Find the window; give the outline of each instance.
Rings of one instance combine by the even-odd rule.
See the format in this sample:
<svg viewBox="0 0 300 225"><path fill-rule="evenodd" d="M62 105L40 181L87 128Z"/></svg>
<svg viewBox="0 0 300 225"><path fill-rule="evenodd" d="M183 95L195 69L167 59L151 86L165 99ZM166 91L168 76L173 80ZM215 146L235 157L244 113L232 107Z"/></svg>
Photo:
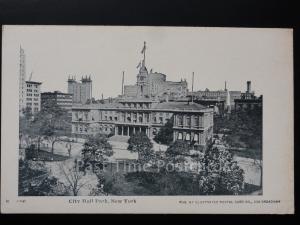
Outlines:
<svg viewBox="0 0 300 225"><path fill-rule="evenodd" d="M187 132L185 140L186 139L188 141L190 141L190 134L188 133Z"/></svg>
<svg viewBox="0 0 300 225"><path fill-rule="evenodd" d="M183 125L183 117L184 116L180 115L178 117L178 125L181 126Z"/></svg>
<svg viewBox="0 0 300 225"><path fill-rule="evenodd" d="M178 140L182 140L182 133L178 133Z"/></svg>
<svg viewBox="0 0 300 225"><path fill-rule="evenodd" d="M159 117L159 123L163 123L163 117Z"/></svg>
<svg viewBox="0 0 300 225"><path fill-rule="evenodd" d="M194 116L194 126L199 126L199 117L198 116Z"/></svg>
<svg viewBox="0 0 300 225"><path fill-rule="evenodd" d="M194 141L198 142L199 139L198 134L195 134L194 137Z"/></svg>
<svg viewBox="0 0 300 225"><path fill-rule="evenodd" d="M191 124L191 117L189 115L187 118L186 116L187 126L189 126L190 128Z"/></svg>
<svg viewBox="0 0 300 225"><path fill-rule="evenodd" d="M154 128L152 133L154 134L152 135L156 135L157 134L157 130L158 129Z"/></svg>

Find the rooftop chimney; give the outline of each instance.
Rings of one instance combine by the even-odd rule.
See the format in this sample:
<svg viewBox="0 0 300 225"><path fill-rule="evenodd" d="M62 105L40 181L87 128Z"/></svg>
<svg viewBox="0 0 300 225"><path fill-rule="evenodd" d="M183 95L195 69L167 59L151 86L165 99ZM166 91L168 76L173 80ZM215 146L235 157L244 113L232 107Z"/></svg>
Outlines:
<svg viewBox="0 0 300 225"><path fill-rule="evenodd" d="M251 81L247 81L247 93L250 93L251 91Z"/></svg>

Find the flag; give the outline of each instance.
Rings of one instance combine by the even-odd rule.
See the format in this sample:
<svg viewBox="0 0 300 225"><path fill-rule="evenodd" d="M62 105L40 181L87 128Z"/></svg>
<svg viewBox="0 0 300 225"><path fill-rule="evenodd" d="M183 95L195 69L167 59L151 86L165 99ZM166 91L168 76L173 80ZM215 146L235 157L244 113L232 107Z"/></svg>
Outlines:
<svg viewBox="0 0 300 225"><path fill-rule="evenodd" d="M140 68L141 64L141 63L140 61L136 68Z"/></svg>

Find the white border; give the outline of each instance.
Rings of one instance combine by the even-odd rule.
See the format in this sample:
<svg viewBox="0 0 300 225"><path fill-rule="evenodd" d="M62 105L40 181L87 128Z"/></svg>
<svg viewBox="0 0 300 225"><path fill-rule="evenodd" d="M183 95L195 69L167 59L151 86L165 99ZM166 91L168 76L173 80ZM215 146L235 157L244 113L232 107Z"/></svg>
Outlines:
<svg viewBox="0 0 300 225"><path fill-rule="evenodd" d="M293 120L293 60L292 45L293 31L289 29L276 29L286 35L287 60L285 73L280 76L270 76L270 83L266 84L263 99L263 156L264 160L263 192L263 196L151 196L143 197L139 196L131 197L109 196L101 197L17 197L18 180L17 175L18 165L18 76L9 72L10 62L6 60L6 55L10 53L11 49L7 48L7 40L5 35L6 29L16 29L23 26L4 26L2 44L2 87L1 150L1 213L209 213L233 213L266 214L272 213L281 214L287 214L294 213L294 170L293 151L294 147ZM95 203L96 199L101 200L105 199L109 202L113 199L123 200L128 199L135 200L136 204L116 203ZM81 201L85 199L93 199L94 203L88 204L82 203L69 203L73 198ZM179 201L218 201L219 203L211 202L195 204L180 204ZM255 200L280 200L280 203L253 203ZM128 29L149 29L149 27L128 27ZM238 200L248 200L252 203L237 203ZM242 29L240 28L204 28L208 29ZM234 203L221 203L219 201L231 201ZM155 32L156 27L151 27L151 32ZM166 31L169 27L159 27ZM179 29L198 29L180 27ZM265 29L266 33L274 29ZM26 199L26 203L19 202ZM44 26L35 26L39 28Z"/></svg>

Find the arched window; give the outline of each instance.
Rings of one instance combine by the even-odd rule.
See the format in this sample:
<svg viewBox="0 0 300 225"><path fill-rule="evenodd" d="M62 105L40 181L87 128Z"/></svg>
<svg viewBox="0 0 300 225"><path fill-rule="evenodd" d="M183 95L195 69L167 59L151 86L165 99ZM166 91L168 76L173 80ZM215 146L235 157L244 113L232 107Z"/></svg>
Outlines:
<svg viewBox="0 0 300 225"><path fill-rule="evenodd" d="M182 140L182 133L178 133L178 140Z"/></svg>
<svg viewBox="0 0 300 225"><path fill-rule="evenodd" d="M188 133L187 132L185 140L186 139L188 141L190 141L190 134Z"/></svg>
<svg viewBox="0 0 300 225"><path fill-rule="evenodd" d="M194 137L194 141L197 142L198 142L199 139L198 134L195 134Z"/></svg>

